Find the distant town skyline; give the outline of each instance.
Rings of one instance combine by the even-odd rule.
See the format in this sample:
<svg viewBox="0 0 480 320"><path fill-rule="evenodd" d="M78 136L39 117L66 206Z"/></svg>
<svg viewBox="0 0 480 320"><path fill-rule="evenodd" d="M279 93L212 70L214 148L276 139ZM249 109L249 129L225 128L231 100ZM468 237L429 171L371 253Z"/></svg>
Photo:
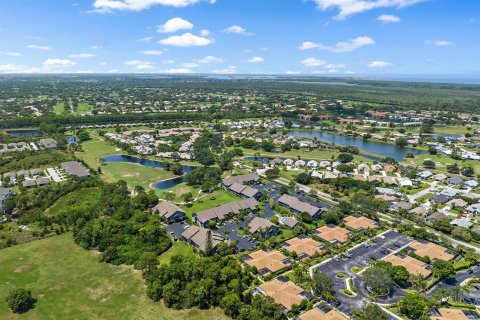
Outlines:
<svg viewBox="0 0 480 320"><path fill-rule="evenodd" d="M44 1L26 0L7 0L0 3L0 73L173 73L329 75L334 76L377 75L480 75L480 64L478 60L480 25L480 3L469 0L85 0L81 1L61 0Z"/></svg>

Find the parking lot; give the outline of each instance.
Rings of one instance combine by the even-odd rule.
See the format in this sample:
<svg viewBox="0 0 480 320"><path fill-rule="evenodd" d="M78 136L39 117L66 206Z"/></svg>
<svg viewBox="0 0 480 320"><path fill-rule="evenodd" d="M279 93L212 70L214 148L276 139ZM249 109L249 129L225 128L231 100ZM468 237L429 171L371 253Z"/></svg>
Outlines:
<svg viewBox="0 0 480 320"><path fill-rule="evenodd" d="M336 257L320 265L316 266L321 272L333 280L334 284L334 291L339 298L340 304L336 307L341 311L350 315L354 309L358 310L364 307L370 300L369 295L361 278L356 273L352 271L353 266L363 269L368 266L372 260L379 260L407 245L414 240L409 237L394 231L389 231L374 238L369 242L363 243L347 251L344 259ZM353 279L357 292L357 296L347 296L340 291L346 289L346 285L345 280L337 277L337 273L342 273ZM395 287L392 291L389 296L379 300L378 302L390 303L397 300L405 294L401 289Z"/></svg>
<svg viewBox="0 0 480 320"><path fill-rule="evenodd" d="M176 223L170 224L164 227L165 232L166 232L172 237L176 240L178 240L182 239L182 236L181 236L185 229L188 228L189 225L187 223L183 222L180 222Z"/></svg>
<svg viewBox="0 0 480 320"><path fill-rule="evenodd" d="M236 246L238 251L241 252L255 249L259 244L254 238L247 235L239 235L239 229L240 225L236 223L232 222L224 222L218 229L218 233L222 234L225 237L232 241L237 241ZM226 233L225 230L229 230Z"/></svg>
<svg viewBox="0 0 480 320"><path fill-rule="evenodd" d="M475 266L467 270L461 270L456 273L455 279L442 282L437 285L427 292L427 296L431 297L440 290L443 289L450 291L452 288L457 287L463 282L468 279L472 277L480 277L480 266ZM469 291L468 294L463 294L463 301L466 303L478 306L480 306L480 285L474 284Z"/></svg>

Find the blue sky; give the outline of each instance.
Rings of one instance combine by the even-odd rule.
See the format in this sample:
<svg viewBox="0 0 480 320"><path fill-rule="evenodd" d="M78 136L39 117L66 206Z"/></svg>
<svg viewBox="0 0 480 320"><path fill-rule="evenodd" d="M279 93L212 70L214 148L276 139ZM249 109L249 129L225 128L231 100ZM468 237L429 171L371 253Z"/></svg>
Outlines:
<svg viewBox="0 0 480 320"><path fill-rule="evenodd" d="M0 0L0 73L32 72L165 73L244 73L341 75L388 74L480 74L479 50L480 46L480 1L474 0L186 0Z"/></svg>

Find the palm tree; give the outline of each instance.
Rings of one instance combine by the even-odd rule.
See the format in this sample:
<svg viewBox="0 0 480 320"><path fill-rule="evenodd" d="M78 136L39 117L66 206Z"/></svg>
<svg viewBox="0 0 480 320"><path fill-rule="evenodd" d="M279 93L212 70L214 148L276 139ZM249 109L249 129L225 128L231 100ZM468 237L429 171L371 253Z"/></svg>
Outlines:
<svg viewBox="0 0 480 320"><path fill-rule="evenodd" d="M412 282L412 287L418 292L424 291L426 287L426 283L425 279L423 275L419 275L415 276L412 276L410 279L411 284Z"/></svg>
<svg viewBox="0 0 480 320"><path fill-rule="evenodd" d="M449 293L452 299L457 302L460 302L463 296L464 289L460 286L455 286L457 287L452 287L449 289Z"/></svg>

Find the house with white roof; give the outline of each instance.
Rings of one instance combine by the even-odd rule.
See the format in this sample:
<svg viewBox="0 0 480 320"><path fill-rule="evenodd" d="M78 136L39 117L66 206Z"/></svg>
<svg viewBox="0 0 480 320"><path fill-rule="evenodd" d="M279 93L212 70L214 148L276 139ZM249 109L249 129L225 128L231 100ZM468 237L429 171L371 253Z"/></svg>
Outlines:
<svg viewBox="0 0 480 320"><path fill-rule="evenodd" d="M409 178L401 177L397 179L400 186L402 187L406 187L413 186L413 185L412 181Z"/></svg>
<svg viewBox="0 0 480 320"><path fill-rule="evenodd" d="M312 168L316 168L318 167L318 163L314 160L311 160L307 162L307 166L311 167Z"/></svg>

